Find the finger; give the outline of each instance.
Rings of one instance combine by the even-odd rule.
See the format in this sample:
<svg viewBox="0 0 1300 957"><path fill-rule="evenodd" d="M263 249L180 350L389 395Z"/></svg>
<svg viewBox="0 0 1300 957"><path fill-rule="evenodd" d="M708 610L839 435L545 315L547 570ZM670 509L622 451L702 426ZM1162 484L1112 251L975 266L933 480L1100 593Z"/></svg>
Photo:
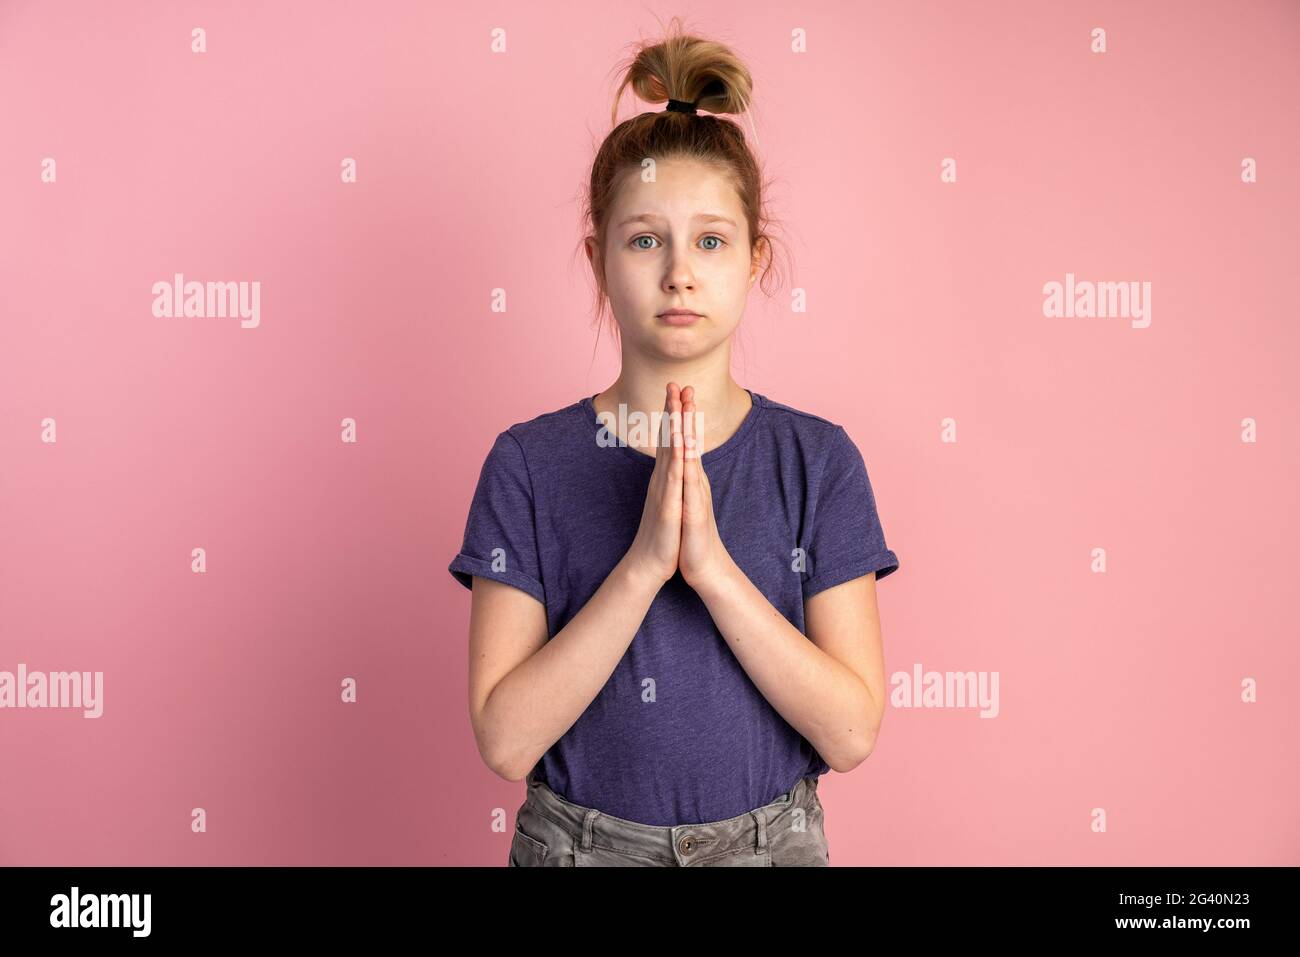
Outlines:
<svg viewBox="0 0 1300 957"><path fill-rule="evenodd" d="M669 473L669 479L680 499L683 470L682 421L682 413L681 392L676 383L670 383L670 390L671 408L669 421L670 437L672 458Z"/></svg>
<svg viewBox="0 0 1300 957"><path fill-rule="evenodd" d="M688 460L698 457L698 443L693 386L687 386L683 391L683 434L684 458Z"/></svg>
<svg viewBox="0 0 1300 957"><path fill-rule="evenodd" d="M651 430L656 444L655 463L651 479L652 485L657 482L659 488L663 485L672 463L672 451L671 444L662 441L662 430L666 416L671 410L671 397L672 383L667 383L665 389L664 407L656 425L659 427Z"/></svg>
<svg viewBox="0 0 1300 957"><path fill-rule="evenodd" d="M696 406L694 400L694 390L691 385L684 390L683 423L684 435L683 439L685 464L683 480L683 497L684 509L692 515L699 515L700 472L699 445L697 426Z"/></svg>
<svg viewBox="0 0 1300 957"><path fill-rule="evenodd" d="M666 511L675 517L680 506L681 492L680 466L677 460L677 452L672 437L672 424L674 405L677 395L677 384L670 382L666 388L665 408L660 416L655 434L655 440L658 446L656 469L659 473L656 491L659 497L661 511Z"/></svg>
<svg viewBox="0 0 1300 957"><path fill-rule="evenodd" d="M709 517L710 524L714 522L713 513L714 515L713 502L711 488L707 471L703 468L702 459L699 463L698 471L700 478L700 487L702 496L705 504L704 506Z"/></svg>
<svg viewBox="0 0 1300 957"><path fill-rule="evenodd" d="M701 513L707 516L711 523L713 514L713 505L709 478L702 461L702 440L700 436L700 425L698 408L694 400L694 391L692 386L689 399L691 430L694 449L694 465L693 469L695 485L701 500Z"/></svg>

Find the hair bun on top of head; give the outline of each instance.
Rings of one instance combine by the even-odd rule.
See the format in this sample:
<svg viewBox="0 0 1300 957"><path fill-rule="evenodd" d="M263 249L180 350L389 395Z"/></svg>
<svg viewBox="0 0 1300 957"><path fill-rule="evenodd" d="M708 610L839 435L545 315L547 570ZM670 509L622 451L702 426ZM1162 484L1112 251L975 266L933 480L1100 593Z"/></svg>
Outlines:
<svg viewBox="0 0 1300 957"><path fill-rule="evenodd" d="M737 114L745 112L749 105L753 83L750 73L738 56L729 48L721 43L682 33L676 17L666 39L641 46L627 69L618 93L630 85L639 98L650 103L667 102L666 112L696 113L697 109L716 114Z"/></svg>

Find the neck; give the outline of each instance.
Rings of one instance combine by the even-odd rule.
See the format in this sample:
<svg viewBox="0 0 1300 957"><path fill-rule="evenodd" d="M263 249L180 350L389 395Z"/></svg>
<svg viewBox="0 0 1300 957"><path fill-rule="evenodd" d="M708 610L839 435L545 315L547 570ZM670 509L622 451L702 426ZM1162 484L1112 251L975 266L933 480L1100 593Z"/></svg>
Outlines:
<svg viewBox="0 0 1300 957"><path fill-rule="evenodd" d="M682 389L688 386L694 386L694 401L702 429L698 440L701 454L719 446L735 433L748 414L752 402L748 392L733 379L726 364L712 363L688 367L678 364L624 366L617 380L592 400L598 412L610 412L617 416L620 405L626 405L628 416L638 411L648 416L665 409L667 383L674 382Z"/></svg>

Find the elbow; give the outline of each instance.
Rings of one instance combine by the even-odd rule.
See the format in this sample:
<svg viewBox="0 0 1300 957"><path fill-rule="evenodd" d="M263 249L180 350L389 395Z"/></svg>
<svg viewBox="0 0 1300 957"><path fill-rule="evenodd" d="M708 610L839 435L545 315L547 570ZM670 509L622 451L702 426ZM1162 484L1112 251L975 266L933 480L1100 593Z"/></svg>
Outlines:
<svg viewBox="0 0 1300 957"><path fill-rule="evenodd" d="M526 756L520 755L517 750L504 745L500 741L494 745L479 741L480 756L488 768L506 781L517 782L524 780L535 764L536 760L528 760Z"/></svg>
<svg viewBox="0 0 1300 957"><path fill-rule="evenodd" d="M873 714L869 720L862 722L864 727L860 733L854 732L841 749L836 752L836 761L827 760L827 764L837 773L847 773L865 761L873 752L878 736L882 715Z"/></svg>
<svg viewBox="0 0 1300 957"><path fill-rule="evenodd" d="M517 767L506 765L489 763L489 768L500 777L505 780L511 782L521 782L527 775L527 771L520 771Z"/></svg>
<svg viewBox="0 0 1300 957"><path fill-rule="evenodd" d="M846 773L854 769L868 758L874 748L874 738L868 741L862 741L856 742L853 750L839 757L835 762L827 761L828 765L835 771L839 773Z"/></svg>
<svg viewBox="0 0 1300 957"><path fill-rule="evenodd" d="M476 745L481 759L487 768L500 777L508 781L515 781L520 779L515 775L515 765L509 758L499 743L495 741L490 734L476 723L474 728Z"/></svg>
<svg viewBox="0 0 1300 957"><path fill-rule="evenodd" d="M507 781L516 782L523 780L532 768L532 763L525 765L510 741L504 738L502 729L494 722L488 706L492 695L490 691L486 699L477 707L471 705L470 716L477 749L484 764L495 774Z"/></svg>
<svg viewBox="0 0 1300 957"><path fill-rule="evenodd" d="M869 757L874 747L874 741L866 742L858 741L852 750L840 755L833 761L828 758L827 763L836 773L846 773L854 769Z"/></svg>
<svg viewBox="0 0 1300 957"><path fill-rule="evenodd" d="M495 746L488 742L479 739L478 743L480 755L485 765L495 774L507 781L515 782L522 781L531 769L533 764L526 764L508 749L503 747L498 742Z"/></svg>
<svg viewBox="0 0 1300 957"><path fill-rule="evenodd" d="M492 754L479 747L480 755L485 766L495 774L500 777L506 780L511 780L506 766Z"/></svg>
<svg viewBox="0 0 1300 957"><path fill-rule="evenodd" d="M522 781L526 776L532 765L525 767L520 763L480 748L480 754L486 766L494 773L506 781L515 782Z"/></svg>

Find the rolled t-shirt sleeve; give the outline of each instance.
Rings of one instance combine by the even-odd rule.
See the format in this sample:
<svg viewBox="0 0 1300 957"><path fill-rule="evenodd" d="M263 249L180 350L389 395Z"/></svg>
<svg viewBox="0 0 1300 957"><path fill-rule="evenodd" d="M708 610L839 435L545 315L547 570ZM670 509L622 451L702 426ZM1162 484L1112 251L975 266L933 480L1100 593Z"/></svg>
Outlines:
<svg viewBox="0 0 1300 957"><path fill-rule="evenodd" d="M532 486L522 448L508 430L497 437L484 462L471 503L462 546L447 568L453 577L466 587L472 589L472 575L490 578L521 589L545 604L536 529Z"/></svg>
<svg viewBox="0 0 1300 957"><path fill-rule="evenodd" d="M804 600L823 590L873 572L879 581L899 568L897 556L887 547L873 492L863 457L842 426L837 426L817 482L811 522L811 537L806 547L806 574L802 584Z"/></svg>

